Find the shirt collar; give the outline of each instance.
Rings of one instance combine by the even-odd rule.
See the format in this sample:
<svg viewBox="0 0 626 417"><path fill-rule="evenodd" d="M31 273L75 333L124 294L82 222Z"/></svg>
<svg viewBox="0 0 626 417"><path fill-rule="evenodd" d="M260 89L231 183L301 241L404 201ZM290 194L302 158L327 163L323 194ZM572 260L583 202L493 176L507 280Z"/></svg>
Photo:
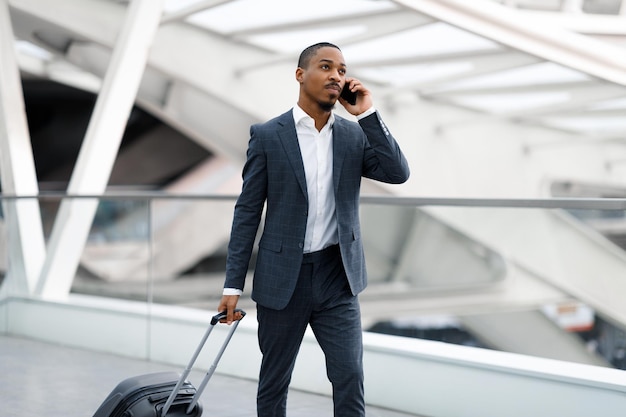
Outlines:
<svg viewBox="0 0 626 417"><path fill-rule="evenodd" d="M312 117L307 114L297 103L293 108L293 113L294 121L296 126L303 121L309 119L314 126L314 121ZM331 112L327 125L330 127L332 127L335 121L335 117L334 112Z"/></svg>

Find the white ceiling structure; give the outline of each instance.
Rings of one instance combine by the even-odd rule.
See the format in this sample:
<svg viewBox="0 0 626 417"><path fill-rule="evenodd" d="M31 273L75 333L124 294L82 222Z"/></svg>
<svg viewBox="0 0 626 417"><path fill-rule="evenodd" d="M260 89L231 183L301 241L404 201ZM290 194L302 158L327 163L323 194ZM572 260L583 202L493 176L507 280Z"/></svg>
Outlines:
<svg viewBox="0 0 626 417"><path fill-rule="evenodd" d="M163 25L188 25L221 39L225 45L232 44L234 53L241 48L249 50L245 60L228 58L220 62L229 72L244 77L247 73L264 71L284 62L293 63L303 46L325 39L333 41L341 46L350 66L350 73L381 89L390 100L400 92L417 95L423 100L430 100L471 109L486 114L605 140L625 140L626 127L626 56L624 49L626 34L626 8L621 0L571 1L492 1L364 0L297 2L286 0L166 0ZM75 73L67 73L68 61L79 65L80 46L73 43L65 55L32 44L33 38L17 42L24 68L36 72L47 71L49 75L79 86L97 88L92 68L82 66L82 70L92 70L81 78ZM38 2L13 0L9 4L27 11L29 6ZM247 84L250 96L256 95Z"/></svg>

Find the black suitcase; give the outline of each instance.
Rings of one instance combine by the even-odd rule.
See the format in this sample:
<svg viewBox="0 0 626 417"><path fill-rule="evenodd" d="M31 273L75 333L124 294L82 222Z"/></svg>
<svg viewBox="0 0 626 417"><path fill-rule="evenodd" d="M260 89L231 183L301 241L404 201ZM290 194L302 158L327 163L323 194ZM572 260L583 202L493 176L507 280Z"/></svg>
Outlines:
<svg viewBox="0 0 626 417"><path fill-rule="evenodd" d="M180 375L175 372L164 372L147 374L129 378L119 383L104 401L92 417L165 417L186 416L198 417L202 415L202 406L198 400L206 385L213 374L218 363L240 321L234 322L219 351L214 361L197 389L186 379L214 327L214 326L227 315L224 312L214 315L208 328L185 370ZM243 319L245 312L238 309Z"/></svg>

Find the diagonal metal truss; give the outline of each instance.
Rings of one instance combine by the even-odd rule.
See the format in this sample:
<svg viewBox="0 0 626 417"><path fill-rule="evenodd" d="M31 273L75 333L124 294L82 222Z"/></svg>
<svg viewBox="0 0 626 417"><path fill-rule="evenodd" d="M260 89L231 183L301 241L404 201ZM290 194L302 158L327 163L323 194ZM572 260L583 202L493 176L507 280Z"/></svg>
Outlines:
<svg viewBox="0 0 626 417"><path fill-rule="evenodd" d="M618 43L591 36L601 31L584 28L602 26L602 35L624 39L624 5L619 7L620 15L574 13L572 1L548 7L546 2L518 1L405 0L377 1L354 0L323 10L333 2L299 3L297 8L286 1L211 0L207 1L166 2L167 14L162 18L161 38L177 38L180 50L197 59L186 61L200 69L201 54L218 41L220 58L220 76L237 80L250 97L265 93L255 82L258 75L294 62L301 46L320 38L328 38L341 45L350 60L352 73L380 88L384 96L392 97L399 91L412 92L422 99L433 100L539 126L584 135L598 136L593 132L565 123L552 123L552 119L543 117L547 113L567 118L626 96L626 56ZM33 66L33 53L21 50L25 68L44 76L59 77L59 63L71 64L87 73L75 80L76 85L94 75L102 76L102 66L94 63L93 54L107 55L120 17L113 9L122 7L119 1L111 2L108 14L100 16L93 24L107 27L102 33L93 33L85 25L60 17L59 9L79 19L80 10L87 12L88 2L61 1L56 11L37 0L10 1L16 14L36 16L65 34L52 36L30 21L18 30L18 37L44 48L52 55ZM244 114L245 122L266 117L239 97L216 91L206 81L216 70L183 71L156 63L148 68L166 91L159 98L164 104L168 94L180 100L187 95L185 85L200 91ZM489 77L496 79L508 71L528 68L526 77L472 90L454 88L458 83ZM537 95L544 89L546 100L535 100L530 107L501 113L499 102L515 100L520 90ZM171 114L166 105L154 107L149 99L147 106L181 128L196 125ZM588 96L568 77L574 71L587 83ZM543 81L542 66L545 62L553 65L550 84ZM548 93L562 92L561 110L555 108ZM623 134L623 126L617 122L613 137ZM205 132L187 128L194 137L206 136ZM220 149L228 154L239 154L240 149ZM609 114L604 114L598 123L605 126ZM606 94L593 94L596 85ZM613 2L604 6L609 10L617 9ZM560 70L563 80L553 78ZM586 5L577 1L581 12ZM244 19L249 13L256 19Z"/></svg>

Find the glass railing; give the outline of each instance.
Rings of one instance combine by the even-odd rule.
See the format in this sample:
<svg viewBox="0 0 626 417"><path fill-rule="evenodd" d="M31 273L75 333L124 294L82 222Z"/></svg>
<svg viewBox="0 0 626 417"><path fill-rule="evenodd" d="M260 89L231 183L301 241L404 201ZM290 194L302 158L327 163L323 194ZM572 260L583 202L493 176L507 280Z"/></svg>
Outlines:
<svg viewBox="0 0 626 417"><path fill-rule="evenodd" d="M362 197L361 224L370 285L360 296L365 330L374 331L626 369L626 305L622 299L626 289L626 254L620 244L626 241L626 199L562 199L528 200L400 198ZM235 196L175 196L156 193L72 197L52 194L31 199L4 197L0 245L0 280L14 269L18 251L12 219L21 202L38 203L45 240L49 244L60 202L71 203L87 198L97 198L99 203L72 280L71 293L189 307L214 311L219 301L225 273L226 256ZM249 282L240 303L243 308L254 309ZM20 290L20 285L5 290L4 296ZM248 278L252 280L253 261Z"/></svg>

